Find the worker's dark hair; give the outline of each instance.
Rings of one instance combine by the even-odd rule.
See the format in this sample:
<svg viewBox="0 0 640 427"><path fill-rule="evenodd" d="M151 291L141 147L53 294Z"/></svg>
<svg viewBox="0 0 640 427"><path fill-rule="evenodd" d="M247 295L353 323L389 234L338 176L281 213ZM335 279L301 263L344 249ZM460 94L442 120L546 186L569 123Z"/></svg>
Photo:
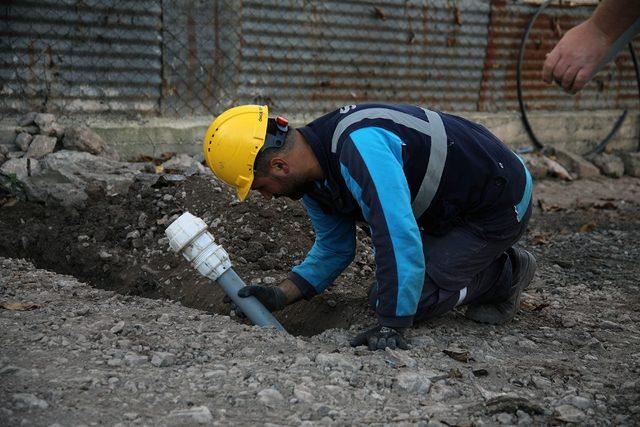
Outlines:
<svg viewBox="0 0 640 427"><path fill-rule="evenodd" d="M290 127L282 146L278 148L274 147L261 150L256 157L254 164L254 175L260 177L267 175L269 170L269 163L272 158L277 155L286 153L291 150L294 144L294 129ZM272 119L269 119L267 130L267 134L275 134L276 132L275 128L276 124Z"/></svg>

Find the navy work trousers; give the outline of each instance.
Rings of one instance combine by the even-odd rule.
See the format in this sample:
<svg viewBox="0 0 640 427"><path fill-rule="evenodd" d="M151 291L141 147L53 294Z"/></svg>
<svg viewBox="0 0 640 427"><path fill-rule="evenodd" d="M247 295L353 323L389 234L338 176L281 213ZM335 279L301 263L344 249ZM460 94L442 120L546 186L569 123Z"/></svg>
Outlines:
<svg viewBox="0 0 640 427"><path fill-rule="evenodd" d="M512 263L506 251L520 239L526 230L532 211L531 202L521 221L517 221L513 208L490 212L480 215L469 216L460 220L447 232L441 235L431 235L423 232L422 237L426 268L425 281L415 317L414 323L447 313L457 306L465 304L482 304L502 301L509 296L512 284ZM370 302L375 308L375 291L370 294Z"/></svg>

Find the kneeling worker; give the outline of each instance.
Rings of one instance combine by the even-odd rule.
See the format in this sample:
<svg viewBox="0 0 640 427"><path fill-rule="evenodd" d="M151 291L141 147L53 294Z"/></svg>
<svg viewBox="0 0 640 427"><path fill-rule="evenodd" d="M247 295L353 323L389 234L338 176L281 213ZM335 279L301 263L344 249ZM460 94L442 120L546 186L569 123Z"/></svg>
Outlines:
<svg viewBox="0 0 640 427"><path fill-rule="evenodd" d="M268 106L249 105L232 108L216 118L207 131L203 148L207 163L219 179L236 188L239 200L244 200L251 189L260 192L265 199L282 196L302 200L315 230L316 241L303 262L294 267L286 279L277 286L247 286L238 293L243 297L253 295L273 312L303 298L309 299L325 290L354 259L356 244L356 222L366 222L375 249L376 283L371 287L369 299L378 319L376 326L356 336L351 342L352 346L367 345L371 349L408 348L402 331L416 322L443 314L462 304L467 305L466 317L482 323L501 324L511 320L518 309L521 294L533 278L536 266L534 255L514 245L524 233L532 211L532 178L520 158L482 126L459 117L415 106L394 104L362 104L343 107L296 129L291 129L283 117L268 118Z"/></svg>

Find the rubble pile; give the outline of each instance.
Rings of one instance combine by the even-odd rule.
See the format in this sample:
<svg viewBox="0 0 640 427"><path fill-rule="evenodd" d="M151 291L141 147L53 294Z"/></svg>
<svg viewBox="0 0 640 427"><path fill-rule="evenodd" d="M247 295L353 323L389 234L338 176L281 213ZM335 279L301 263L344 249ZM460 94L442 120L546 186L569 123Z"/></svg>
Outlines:
<svg viewBox="0 0 640 427"><path fill-rule="evenodd" d="M0 144L0 197L3 193L17 195L30 201L42 202L48 205L80 208L85 206L88 199L93 196L113 195L126 192L131 184L137 179L153 184L160 178L160 174L170 173L167 179L177 181L194 174L204 174L208 172L199 161L185 154L172 158L173 152L164 163L158 167L148 162L131 163L120 161L118 153L97 134L85 126L74 126L64 127L59 124L53 114L30 112L19 119L14 144Z"/></svg>
<svg viewBox="0 0 640 427"><path fill-rule="evenodd" d="M640 152L618 152L594 154L583 156L556 148L548 148L544 153L524 154L522 156L534 179L541 179L549 177L558 178L562 180L569 181L576 179L593 178L602 175L614 178L619 178L626 174L635 177L640 177Z"/></svg>

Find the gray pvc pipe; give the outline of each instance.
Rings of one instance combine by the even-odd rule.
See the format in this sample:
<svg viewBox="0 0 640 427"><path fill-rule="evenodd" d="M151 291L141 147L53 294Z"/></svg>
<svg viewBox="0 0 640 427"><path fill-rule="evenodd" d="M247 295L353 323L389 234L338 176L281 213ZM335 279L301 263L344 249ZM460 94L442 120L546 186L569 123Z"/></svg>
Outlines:
<svg viewBox="0 0 640 427"><path fill-rule="evenodd" d="M264 307L256 298L252 296L244 298L238 296L238 291L245 285L241 278L236 274L233 268L229 268L217 279L217 283L222 287L225 292L250 320L253 324L263 327L268 326L275 327L276 330L287 332L284 328L273 315L273 314Z"/></svg>

